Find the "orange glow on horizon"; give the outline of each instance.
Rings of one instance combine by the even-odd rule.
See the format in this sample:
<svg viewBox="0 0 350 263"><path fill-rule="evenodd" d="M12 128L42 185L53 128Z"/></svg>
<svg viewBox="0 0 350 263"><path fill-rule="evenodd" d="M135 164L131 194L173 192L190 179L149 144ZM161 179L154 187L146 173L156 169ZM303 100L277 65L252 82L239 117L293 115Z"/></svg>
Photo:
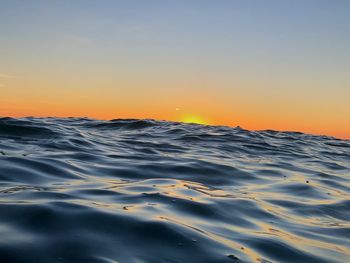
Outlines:
<svg viewBox="0 0 350 263"><path fill-rule="evenodd" d="M109 120L119 118L130 118L149 119L173 121L210 125L220 125L234 127L239 126L245 129L252 130L263 130L268 129L280 131L292 131L301 132L319 135L328 135L343 139L350 139L350 135L345 131L340 131L335 126L326 127L329 129L321 128L318 126L307 125L307 122L283 122L269 118L262 119L251 117L236 116L232 117L223 115L219 112L215 115L211 113L206 113L204 112L200 115L174 113L173 110L162 111L153 109L155 111L147 112L137 108L133 110L127 109L120 109L117 111L111 109L100 107L102 108L80 110L80 108L71 106L61 107L47 107L45 110L41 108L18 106L20 105L13 105L13 107L8 107L6 111L0 106L0 116L7 117L17 117L17 118L30 116L37 117L87 117L96 119ZM205 118L201 116L206 116Z"/></svg>
<svg viewBox="0 0 350 263"><path fill-rule="evenodd" d="M70 90L44 89L45 85L50 87L48 83L43 83L36 87L29 86L28 89L20 89L20 82L16 88L2 88L0 100L0 116L17 117L33 116L40 117L87 117L106 120L118 118L131 118L165 120L197 123L211 125L239 126L249 130L263 130L267 129L285 131L297 131L307 133L332 136L344 139L350 139L350 124L347 115L338 113L340 109L333 107L323 108L310 105L307 101L295 108L293 104L279 104L273 99L262 99L246 98L241 94L237 94L243 97L235 100L204 91L200 97L190 93L186 96L182 96L185 92L175 92L169 96L162 94L141 94L137 96L127 90L123 93L112 91L108 93L98 93L95 87L90 91L83 92L82 89ZM29 85L23 82L23 86ZM169 92L176 89L172 88Z"/></svg>

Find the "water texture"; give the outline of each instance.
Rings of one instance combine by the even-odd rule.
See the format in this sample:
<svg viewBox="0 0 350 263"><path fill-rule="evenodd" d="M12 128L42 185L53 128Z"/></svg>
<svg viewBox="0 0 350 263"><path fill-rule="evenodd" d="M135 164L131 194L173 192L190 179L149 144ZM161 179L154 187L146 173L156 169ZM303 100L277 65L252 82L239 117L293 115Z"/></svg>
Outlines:
<svg viewBox="0 0 350 263"><path fill-rule="evenodd" d="M83 118L24 118L20 119L0 118L0 262L209 262L350 262L350 141L293 132L253 131L236 128L129 119L125 120L100 121Z"/></svg>

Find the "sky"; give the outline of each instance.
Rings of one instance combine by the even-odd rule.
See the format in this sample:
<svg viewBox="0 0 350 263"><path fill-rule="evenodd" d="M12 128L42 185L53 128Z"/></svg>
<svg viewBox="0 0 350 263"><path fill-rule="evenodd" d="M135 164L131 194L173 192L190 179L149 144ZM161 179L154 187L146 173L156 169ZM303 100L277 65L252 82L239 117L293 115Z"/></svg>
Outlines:
<svg viewBox="0 0 350 263"><path fill-rule="evenodd" d="M147 118L177 121L191 121L217 125L240 126L244 128L258 130L263 129L286 130L328 135L350 139L350 0L206 0L97 0L0 0L0 116L22 117L27 116L84 116L100 119L127 118Z"/></svg>

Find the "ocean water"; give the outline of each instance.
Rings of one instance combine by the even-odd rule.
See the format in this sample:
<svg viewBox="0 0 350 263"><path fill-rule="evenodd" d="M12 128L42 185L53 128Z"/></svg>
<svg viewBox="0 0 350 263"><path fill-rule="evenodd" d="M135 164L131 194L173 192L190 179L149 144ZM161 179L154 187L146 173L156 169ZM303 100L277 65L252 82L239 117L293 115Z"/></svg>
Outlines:
<svg viewBox="0 0 350 263"><path fill-rule="evenodd" d="M238 128L129 119L123 120L101 121L83 118L0 118L0 262L209 262L350 262L350 141L293 132L259 131L250 131Z"/></svg>

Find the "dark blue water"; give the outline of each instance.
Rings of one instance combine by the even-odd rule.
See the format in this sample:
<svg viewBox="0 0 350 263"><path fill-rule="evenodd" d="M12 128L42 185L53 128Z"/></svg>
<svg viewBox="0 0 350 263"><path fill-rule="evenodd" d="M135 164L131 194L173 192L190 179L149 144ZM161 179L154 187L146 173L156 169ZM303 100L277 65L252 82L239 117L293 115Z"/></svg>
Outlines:
<svg viewBox="0 0 350 263"><path fill-rule="evenodd" d="M261 131L255 132L237 128L139 120L98 121L89 119L27 118L21 119L1 118L0 123L0 262L206 262L350 262L350 142L329 137L290 132Z"/></svg>

